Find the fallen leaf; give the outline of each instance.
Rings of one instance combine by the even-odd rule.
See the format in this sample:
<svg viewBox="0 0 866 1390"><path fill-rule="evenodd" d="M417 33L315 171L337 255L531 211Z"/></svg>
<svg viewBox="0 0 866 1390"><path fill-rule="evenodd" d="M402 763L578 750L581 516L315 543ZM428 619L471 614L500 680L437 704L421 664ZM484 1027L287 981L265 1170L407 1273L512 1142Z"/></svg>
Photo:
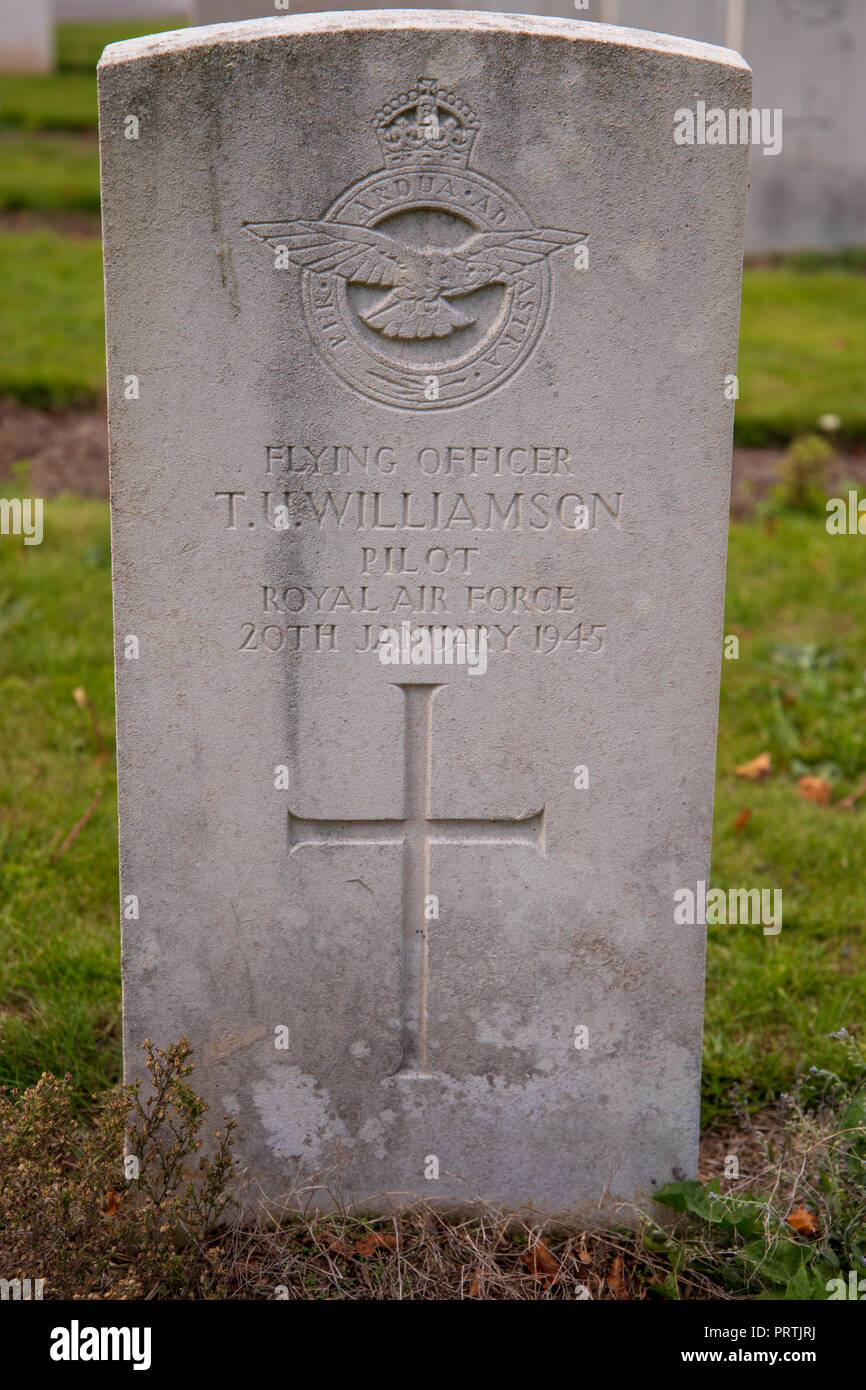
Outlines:
<svg viewBox="0 0 866 1390"><path fill-rule="evenodd" d="M593 1260L590 1252L584 1247L582 1247L576 1251L576 1258L580 1263L589 1266Z"/></svg>
<svg viewBox="0 0 866 1390"><path fill-rule="evenodd" d="M395 1251L397 1247L397 1237L390 1232L371 1231L355 1243L355 1251L362 1256L370 1256L383 1249Z"/></svg>
<svg viewBox="0 0 866 1390"><path fill-rule="evenodd" d="M805 774L798 779L798 785L801 795L819 805L826 806L830 804L832 789L830 782L823 778Z"/></svg>
<svg viewBox="0 0 866 1390"><path fill-rule="evenodd" d="M542 1241L537 1240L521 1257L523 1263L531 1275L548 1287L554 1282L560 1271L559 1262Z"/></svg>
<svg viewBox="0 0 866 1390"><path fill-rule="evenodd" d="M772 770L770 753L764 752L754 758L734 768L735 775L755 780L762 778L770 774Z"/></svg>
<svg viewBox="0 0 866 1390"><path fill-rule="evenodd" d="M842 809L847 810L852 808L855 803L866 791L866 781L864 781L851 793L840 799L836 804L836 809Z"/></svg>
<svg viewBox="0 0 866 1390"><path fill-rule="evenodd" d="M614 1260L606 1279L607 1286L616 1297L629 1297L623 1276L623 1259L622 1255L618 1255Z"/></svg>
<svg viewBox="0 0 866 1390"><path fill-rule="evenodd" d="M115 1217L120 1207L120 1199L118 1191L113 1188L108 1191L106 1197L104 1211L107 1217Z"/></svg>
<svg viewBox="0 0 866 1390"><path fill-rule="evenodd" d="M734 822L734 832L738 833L743 830L752 814L752 808L744 808L737 816Z"/></svg>
<svg viewBox="0 0 866 1390"><path fill-rule="evenodd" d="M806 1207L802 1205L793 1209L786 1218L786 1222L796 1231L800 1234L809 1236L817 1234L819 1230L819 1223L814 1213Z"/></svg>
<svg viewBox="0 0 866 1390"><path fill-rule="evenodd" d="M337 1236L327 1247L329 1253L335 1253L349 1258L353 1257L356 1252L351 1243L341 1236Z"/></svg>

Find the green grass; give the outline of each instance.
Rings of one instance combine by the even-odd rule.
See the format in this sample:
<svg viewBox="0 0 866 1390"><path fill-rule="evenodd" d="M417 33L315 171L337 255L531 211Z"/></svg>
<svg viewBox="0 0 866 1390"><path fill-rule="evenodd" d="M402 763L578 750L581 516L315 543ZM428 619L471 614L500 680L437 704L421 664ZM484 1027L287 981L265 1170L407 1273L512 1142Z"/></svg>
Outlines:
<svg viewBox="0 0 866 1390"><path fill-rule="evenodd" d="M861 537L828 536L822 517L785 514L776 518L771 533L759 519L731 525L725 632L740 635L740 659L724 662L711 882L718 887L774 887L783 889L784 925L777 938L748 927L710 927L704 1081L706 1113L727 1109L729 1088L745 1078L754 1081L756 1099L786 1089L794 1067L834 1066L835 1048L827 1034L844 1026L854 1032L866 1014L866 797L849 813L809 802L798 792L797 777L808 772L830 779L835 801L866 777L866 612L860 599L866 562ZM764 751L771 753L774 775L759 783L735 776L732 769ZM749 807L753 813L739 834L733 827L738 814Z"/></svg>
<svg viewBox="0 0 866 1390"><path fill-rule="evenodd" d="M839 415L842 441L866 443L866 249L854 247L831 253L812 252L782 258L777 266L748 268L744 278L739 365L740 393L734 435L740 444L762 445L786 441L798 433L814 429L821 414ZM99 208L98 159L95 135L95 65L106 43L182 25L182 20L164 19L128 24L93 22L58 26L59 71L51 76L10 77L0 84L0 210L31 212L46 219L70 212L95 215ZM25 367L0 373L0 391L57 406L70 398L90 399L102 389L92 372L93 344L102 344L102 330L93 319L95 278L82 276L80 325L75 326L67 349L69 369L58 377L52 358L46 372L40 363L40 336L44 319L39 307L54 288L57 276L49 261L43 283L34 272L33 258L23 249L23 288L16 296L17 327ZM8 243L0 251L4 277L15 279L19 273ZM37 330L37 342L28 342L29 325ZM25 289L33 296L33 305L25 303Z"/></svg>
<svg viewBox="0 0 866 1390"><path fill-rule="evenodd" d="M33 131L95 130L97 125L96 83L92 74L84 71L42 75L4 75L0 81L0 129L21 128Z"/></svg>
<svg viewBox="0 0 866 1390"><path fill-rule="evenodd" d="M783 888L784 929L773 938L750 926L710 927L704 1078L704 1122L732 1110L732 1089L750 1085L753 1105L790 1087L798 1071L839 1062L830 1033L862 1023L866 1001L866 798L850 813L816 805L799 795L796 776L806 768L831 778L836 799L866 776L866 607L862 604L863 538L828 537L821 518L785 514L777 517L771 532L759 518L732 525L725 630L740 636L740 659L724 662L712 870L713 886ZM0 544L0 701L6 724L0 763L0 1017L6 1017L6 1079L33 1081L44 1068L71 1072L86 1091L117 1076L118 1061L117 877L113 761L101 759L88 714L72 699L75 686L86 687L109 750L113 726L108 518L105 504L66 498L46 503L46 535L40 548L6 538ZM732 767L766 750L772 754L774 774L762 783L734 777ZM101 787L105 795L91 819L59 861L49 858ZM733 821L745 807L753 811L745 828L736 834Z"/></svg>
<svg viewBox="0 0 866 1390"><path fill-rule="evenodd" d="M70 72L93 72L105 45L144 35L186 27L188 22L181 13L177 17L167 16L123 22L108 20L87 21L62 23L57 26L57 60L59 70Z"/></svg>
<svg viewBox="0 0 866 1390"><path fill-rule="evenodd" d="M0 393L37 407L93 403L104 394L104 357L101 246L98 239L62 236L48 230L29 233L0 233L0 320L5 326L0 338Z"/></svg>
<svg viewBox="0 0 866 1390"><path fill-rule="evenodd" d="M0 1022L7 1046L0 1062L0 1081L36 1080L43 1070L73 1074L78 1091L85 1096L116 1079L119 1065L119 980L116 825L113 755L113 707L108 515L105 504L66 499L46 503L44 543L38 548L4 536L0 542L0 698L5 732L0 745ZM50 858L100 790L104 793L92 817L61 858ZM107 752L102 759L88 712L74 703L73 690L81 685L93 701Z"/></svg>
<svg viewBox="0 0 866 1390"><path fill-rule="evenodd" d="M57 29L57 70L49 74L0 74L0 129L21 128L34 131L96 130L97 120L95 69L103 49L107 44L160 31L184 27L187 20L180 16L125 23L101 21L60 24Z"/></svg>
<svg viewBox="0 0 866 1390"><path fill-rule="evenodd" d="M24 210L41 213L88 213L97 216L100 208L98 153L95 135L65 133L12 135L3 132L0 136L0 209L13 212Z"/></svg>
<svg viewBox="0 0 866 1390"><path fill-rule="evenodd" d="M781 442L814 427L821 414L836 414L841 420L840 438L848 443L866 441L866 276L855 272L777 268L745 271L739 362L740 390L735 431L737 443L758 445ZM0 345L0 393L49 406L96 399L103 391L102 290L98 246L73 249L67 236L45 230L30 234L0 232L0 301L8 333ZM98 212L99 198L95 146L80 136L30 136L16 140L0 135L0 206L12 210Z"/></svg>
<svg viewBox="0 0 866 1390"><path fill-rule="evenodd" d="M866 276L853 271L783 268L746 270L739 363L741 398L738 404L736 434L739 442L766 443L814 428L820 414L839 414L842 439L866 441ZM101 269L97 241L86 247L46 228L34 233L0 233L0 312L8 329L0 345L0 393L47 406L97 399L102 394L104 378ZM0 205L58 211L62 208L95 211L99 205L97 175L88 144L80 136L28 137L0 170ZM39 138L46 145L43 158L31 142ZM0 155L10 137L0 137Z"/></svg>
<svg viewBox="0 0 866 1390"><path fill-rule="evenodd" d="M736 413L736 433L740 443L760 445L786 440L799 431L815 427L820 414L829 413L840 416L842 435L853 440L866 441L866 274L846 271L812 256L801 270L784 265L776 268L748 269L744 275L741 332L738 368L741 394Z"/></svg>

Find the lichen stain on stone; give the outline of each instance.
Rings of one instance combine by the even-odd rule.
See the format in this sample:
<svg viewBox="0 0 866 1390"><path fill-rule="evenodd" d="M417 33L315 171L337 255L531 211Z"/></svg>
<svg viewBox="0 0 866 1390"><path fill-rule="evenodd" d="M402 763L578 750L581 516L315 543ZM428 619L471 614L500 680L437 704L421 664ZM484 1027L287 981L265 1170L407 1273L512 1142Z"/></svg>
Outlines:
<svg viewBox="0 0 866 1390"><path fill-rule="evenodd" d="M386 1109L376 1116L370 1116L363 1124L358 1132L358 1142L370 1148L375 1158L381 1161L387 1157L388 1151L386 1145L387 1127L393 1124L396 1118L396 1112L390 1109Z"/></svg>
<svg viewBox="0 0 866 1390"><path fill-rule="evenodd" d="M215 171L212 167L209 174L211 206L211 224L214 237L216 258L219 266L220 280L223 288L227 293L230 306L235 317L241 313L241 307L237 279L232 258L231 247L224 238L219 195Z"/></svg>
<svg viewBox="0 0 866 1390"><path fill-rule="evenodd" d="M511 1052L531 1052L538 1046L537 1024L519 1025L516 1019L515 1012L509 1004L505 1003L494 1007L487 1006L484 1010L476 1009L469 1010L469 1016L475 1024L476 1038L479 1045L493 1047Z"/></svg>
<svg viewBox="0 0 866 1390"><path fill-rule="evenodd" d="M279 1159L300 1158L313 1163L321 1161L326 1145L336 1139L346 1140L346 1130L342 1121L332 1113L330 1094L318 1086L314 1078L304 1073L297 1067L280 1065L272 1069L271 1076L253 1084L253 1101L266 1136L268 1148Z"/></svg>

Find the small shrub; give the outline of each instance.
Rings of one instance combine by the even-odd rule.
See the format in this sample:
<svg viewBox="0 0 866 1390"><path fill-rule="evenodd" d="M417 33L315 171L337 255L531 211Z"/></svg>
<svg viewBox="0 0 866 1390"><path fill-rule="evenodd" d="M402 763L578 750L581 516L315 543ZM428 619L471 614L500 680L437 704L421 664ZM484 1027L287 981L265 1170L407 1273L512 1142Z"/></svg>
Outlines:
<svg viewBox="0 0 866 1390"><path fill-rule="evenodd" d="M35 1086L22 1090L0 1087L0 1273L7 1278L43 1278L48 1298L102 1297L128 1299L148 1297L201 1298L225 1296L226 1281L217 1234L218 1220L228 1200L226 1188L233 1169L233 1121L220 1136L214 1158L201 1157L192 1173L189 1162L202 1145L199 1135L206 1106L187 1082L193 1067L186 1039L163 1050L146 1041L148 1095L143 1100L140 1082L125 1086L101 1101L87 1126L73 1113L71 1081L44 1074Z"/></svg>
<svg viewBox="0 0 866 1390"><path fill-rule="evenodd" d="M774 495L779 504L786 509L810 514L824 512L827 492L827 466L835 451L827 439L820 435L813 433L794 438L779 463L779 486Z"/></svg>

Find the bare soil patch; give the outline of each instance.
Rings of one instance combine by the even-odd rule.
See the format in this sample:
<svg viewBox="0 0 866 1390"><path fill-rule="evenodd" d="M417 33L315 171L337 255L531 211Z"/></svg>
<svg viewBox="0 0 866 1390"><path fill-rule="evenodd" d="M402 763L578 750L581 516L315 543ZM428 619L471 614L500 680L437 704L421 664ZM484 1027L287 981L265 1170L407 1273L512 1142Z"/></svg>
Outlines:
<svg viewBox="0 0 866 1390"><path fill-rule="evenodd" d="M69 490L90 497L108 497L108 468L107 427L104 407L73 411L49 412L35 410L8 399L0 398L0 479L9 476L11 466L23 458L31 460L31 486L37 495L48 498ZM733 455L732 511L739 518L747 516L778 479L778 469L783 450L736 448ZM866 484L866 450L857 453L839 454L829 463L828 474L832 488L849 481Z"/></svg>
<svg viewBox="0 0 866 1390"><path fill-rule="evenodd" d="M49 498L67 490L92 498L108 498L108 462L107 427L104 409L49 412L35 410L12 400L0 398L0 479L9 478L13 465L25 459L29 462L29 487L35 496Z"/></svg>

